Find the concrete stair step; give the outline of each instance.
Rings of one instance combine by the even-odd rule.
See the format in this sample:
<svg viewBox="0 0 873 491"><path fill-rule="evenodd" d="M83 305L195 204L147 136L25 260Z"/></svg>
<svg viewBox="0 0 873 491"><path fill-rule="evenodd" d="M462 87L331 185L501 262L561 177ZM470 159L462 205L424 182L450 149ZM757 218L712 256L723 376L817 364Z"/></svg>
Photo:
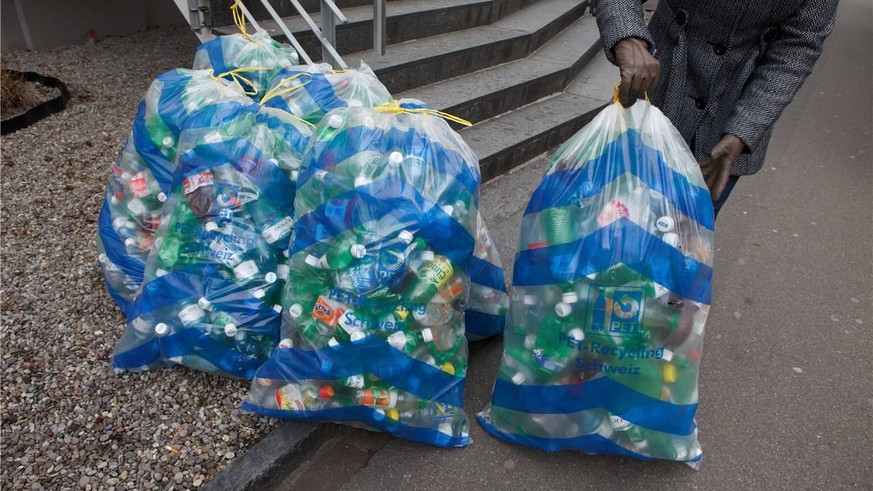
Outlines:
<svg viewBox="0 0 873 491"><path fill-rule="evenodd" d="M571 83L583 68L600 50L599 34L594 17L586 16L579 19L540 48L525 58L425 86L408 90L400 94L394 94L396 98L410 97L420 99L436 108L476 123L518 108L563 90Z"/></svg>
<svg viewBox="0 0 873 491"><path fill-rule="evenodd" d="M483 182L508 172L517 166L560 145L591 120L611 98L613 85L618 81L618 72L606 59L602 53L598 53L581 71L574 81L564 91L464 129L459 132L479 157Z"/></svg>
<svg viewBox="0 0 873 491"><path fill-rule="evenodd" d="M371 66L392 94L397 94L408 90L523 58L542 46L581 17L588 5L587 1L569 0L541 0L524 9L488 25L405 42L390 46L386 56L380 56L371 49L344 56L348 64L353 67L360 58Z"/></svg>
<svg viewBox="0 0 873 491"><path fill-rule="evenodd" d="M538 0L409 0L392 2L387 5L386 34L388 45L491 24L536 2ZM367 4L341 9L350 22L336 25L337 48L340 55L373 48L373 12L372 1ZM313 60L321 60L321 43L299 15L282 18L290 31ZM258 23L276 39L284 42L286 38L276 22L269 18ZM221 34L231 34L239 31L234 24L214 29ZM320 12L308 10L315 23L321 27Z"/></svg>
<svg viewBox="0 0 873 491"><path fill-rule="evenodd" d="M229 26L235 28L230 8L236 0L209 0L208 4L213 26ZM257 21L271 19L270 15L263 6L260 0L244 0L244 4ZM298 12L290 0L270 0L271 5L281 17L297 16ZM372 10L373 0L335 0L334 3L344 12L348 9L361 6L368 6ZM302 7L310 14L319 14L321 0L298 0ZM389 7L400 0L389 0Z"/></svg>

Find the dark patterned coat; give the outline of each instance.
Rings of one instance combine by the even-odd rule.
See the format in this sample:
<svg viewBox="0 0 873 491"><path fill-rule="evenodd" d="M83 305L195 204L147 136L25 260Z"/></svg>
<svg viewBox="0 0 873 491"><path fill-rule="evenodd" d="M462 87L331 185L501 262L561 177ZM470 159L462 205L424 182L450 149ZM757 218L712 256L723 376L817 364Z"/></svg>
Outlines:
<svg viewBox="0 0 873 491"><path fill-rule="evenodd" d="M705 158L724 134L734 134L746 144L744 153L732 168L732 175L754 174L762 167L774 124L812 70L821 51L823 42L833 29L838 0L661 0L648 27L644 24L641 0L596 0L596 13L607 57L615 63L613 49L619 40L630 37L646 39L661 64L661 80L649 97L671 120L694 150L697 158Z"/></svg>

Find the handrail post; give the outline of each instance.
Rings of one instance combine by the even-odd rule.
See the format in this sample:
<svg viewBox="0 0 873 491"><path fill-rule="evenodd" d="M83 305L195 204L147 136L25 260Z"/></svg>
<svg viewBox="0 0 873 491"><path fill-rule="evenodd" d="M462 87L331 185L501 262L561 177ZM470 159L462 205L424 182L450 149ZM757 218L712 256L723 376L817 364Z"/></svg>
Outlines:
<svg viewBox="0 0 873 491"><path fill-rule="evenodd" d="M333 46L337 46L336 39L336 19L334 14L327 1L321 0L321 17L322 23L321 28L325 40ZM334 68L338 68L340 64L328 49L326 44L322 44L322 59L326 62L331 64Z"/></svg>
<svg viewBox="0 0 873 491"><path fill-rule="evenodd" d="M386 52L387 37L386 32L386 24L387 20L386 7L386 0L374 0L373 4L374 10L373 18L374 22L373 33L374 31L374 50L379 56L384 56Z"/></svg>

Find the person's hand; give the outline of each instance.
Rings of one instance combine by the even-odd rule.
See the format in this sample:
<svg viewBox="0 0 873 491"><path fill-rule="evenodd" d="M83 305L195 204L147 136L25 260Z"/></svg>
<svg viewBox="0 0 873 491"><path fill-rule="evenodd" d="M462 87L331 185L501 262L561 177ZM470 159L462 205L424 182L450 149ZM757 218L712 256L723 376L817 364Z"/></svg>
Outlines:
<svg viewBox="0 0 873 491"><path fill-rule="evenodd" d="M615 59L620 71L621 84L619 90L619 101L626 106L631 102L630 96L648 91L657 85L660 74L660 62L650 53L647 41L637 38L625 38L618 42L614 48Z"/></svg>
<svg viewBox="0 0 873 491"><path fill-rule="evenodd" d="M713 148L709 159L699 162L706 184L710 191L713 202L717 202L725 188L729 177L732 164L738 159L744 148L744 143L737 137L731 134L725 134L718 144Z"/></svg>

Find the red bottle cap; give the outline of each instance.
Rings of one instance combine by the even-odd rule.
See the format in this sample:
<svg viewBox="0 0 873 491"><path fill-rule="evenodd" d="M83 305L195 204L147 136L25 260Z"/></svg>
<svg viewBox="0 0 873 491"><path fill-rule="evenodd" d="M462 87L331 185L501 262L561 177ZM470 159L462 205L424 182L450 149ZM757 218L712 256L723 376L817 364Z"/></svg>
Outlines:
<svg viewBox="0 0 873 491"><path fill-rule="evenodd" d="M319 388L319 397L322 399L330 399L334 397L335 393L334 388L329 385L324 385Z"/></svg>

